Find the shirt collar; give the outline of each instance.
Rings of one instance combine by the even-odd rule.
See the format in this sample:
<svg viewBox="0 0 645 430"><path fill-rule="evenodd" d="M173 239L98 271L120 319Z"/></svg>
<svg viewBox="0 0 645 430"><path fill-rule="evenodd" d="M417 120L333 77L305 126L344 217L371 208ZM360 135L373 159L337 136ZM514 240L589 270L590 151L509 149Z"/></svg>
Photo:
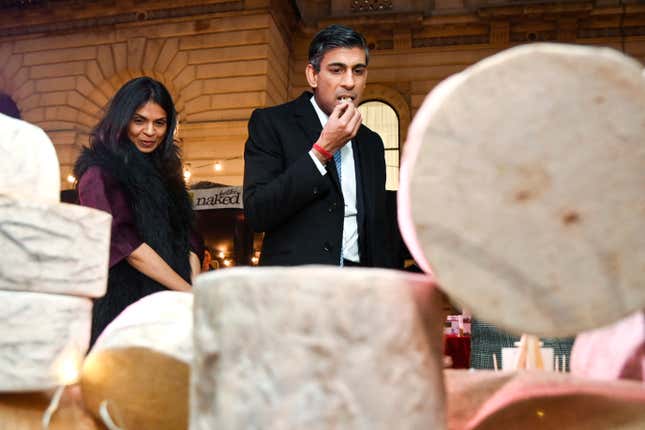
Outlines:
<svg viewBox="0 0 645 430"><path fill-rule="evenodd" d="M317 114L321 124L323 128L324 128L328 120L328 115L324 113L317 103L315 99L315 95L310 98L310 101L314 108Z"/></svg>

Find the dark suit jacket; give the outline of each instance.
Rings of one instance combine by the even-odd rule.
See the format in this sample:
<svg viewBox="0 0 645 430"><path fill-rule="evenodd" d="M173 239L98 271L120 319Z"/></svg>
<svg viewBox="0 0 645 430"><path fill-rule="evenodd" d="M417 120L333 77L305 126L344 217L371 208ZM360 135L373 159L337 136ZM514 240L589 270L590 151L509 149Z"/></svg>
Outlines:
<svg viewBox="0 0 645 430"><path fill-rule="evenodd" d="M256 232L265 232L260 264L264 265L339 264L344 216L344 202L334 162L326 164L327 174L322 176L308 153L323 129L310 100L313 94L305 92L299 98L285 104L254 111L249 121L249 135L245 148L244 207L246 217ZM385 236L388 223L385 206L385 167L383 143L378 135L362 125L352 142L356 168L356 174L359 245L361 264L376 267L392 267L391 254Z"/></svg>

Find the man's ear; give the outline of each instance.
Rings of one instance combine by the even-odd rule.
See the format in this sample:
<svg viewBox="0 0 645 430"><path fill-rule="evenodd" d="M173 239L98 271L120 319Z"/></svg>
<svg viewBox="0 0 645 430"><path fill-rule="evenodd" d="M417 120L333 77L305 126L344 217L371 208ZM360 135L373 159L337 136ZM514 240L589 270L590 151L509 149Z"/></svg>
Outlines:
<svg viewBox="0 0 645 430"><path fill-rule="evenodd" d="M305 72L308 83L310 87L314 89L317 87L318 73L315 69L313 65L309 63L306 67Z"/></svg>

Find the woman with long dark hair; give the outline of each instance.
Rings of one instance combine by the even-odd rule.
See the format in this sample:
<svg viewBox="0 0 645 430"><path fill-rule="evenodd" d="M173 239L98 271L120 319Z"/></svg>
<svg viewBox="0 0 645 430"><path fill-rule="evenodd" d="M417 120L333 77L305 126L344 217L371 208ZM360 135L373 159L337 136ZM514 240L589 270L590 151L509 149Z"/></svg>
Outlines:
<svg viewBox="0 0 645 430"><path fill-rule="evenodd" d="M105 114L93 131L88 148L84 148L75 165L74 172L79 179L77 187L80 204L109 212L113 216L107 293L94 302L91 345L103 330L125 307L149 294L167 289L181 291L191 291L191 279L200 271L199 255L203 250L200 241L192 231L192 208L183 178L179 149L174 142L176 123L176 112L171 96L163 84L149 77L139 77L128 82L120 88L112 99Z"/></svg>

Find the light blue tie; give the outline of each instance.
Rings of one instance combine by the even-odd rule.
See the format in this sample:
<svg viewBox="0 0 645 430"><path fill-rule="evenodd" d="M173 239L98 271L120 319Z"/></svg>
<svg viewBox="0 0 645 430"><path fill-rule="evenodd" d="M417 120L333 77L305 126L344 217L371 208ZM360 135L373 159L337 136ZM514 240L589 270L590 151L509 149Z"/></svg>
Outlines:
<svg viewBox="0 0 645 430"><path fill-rule="evenodd" d="M342 191L341 167L342 159L341 151L340 149L334 153L334 158L335 164L337 171L339 183L341 188L341 193ZM343 241L342 234L341 232L340 262L339 263L340 267L343 267L343 258L342 245Z"/></svg>

